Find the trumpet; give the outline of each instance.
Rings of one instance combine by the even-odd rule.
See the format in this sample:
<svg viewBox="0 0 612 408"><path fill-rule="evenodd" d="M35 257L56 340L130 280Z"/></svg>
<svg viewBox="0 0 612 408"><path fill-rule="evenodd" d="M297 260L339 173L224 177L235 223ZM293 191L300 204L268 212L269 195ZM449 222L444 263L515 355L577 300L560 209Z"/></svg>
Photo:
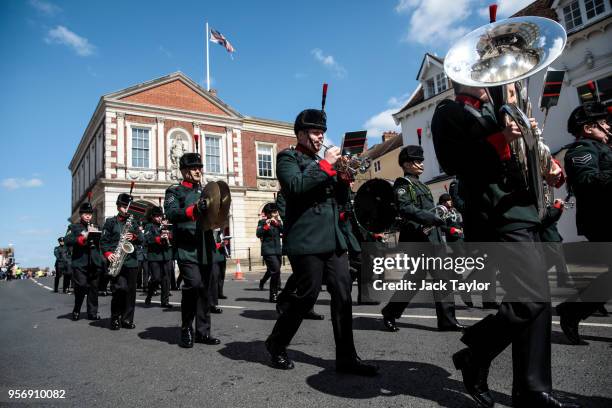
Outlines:
<svg viewBox="0 0 612 408"><path fill-rule="evenodd" d="M161 229L162 235L166 235L167 236L163 239L165 243L168 248L172 247L171 241L168 235L171 231L172 224L168 223L167 220L163 220L161 225Z"/></svg>
<svg viewBox="0 0 612 408"><path fill-rule="evenodd" d="M371 160L366 157L360 157L357 155L346 154L341 156L334 165L334 169L339 173L342 173L348 176L353 180L358 173L364 174L368 170L371 165ZM327 145L324 143L322 143L322 147L324 148L324 152L334 147L334 145ZM321 159L323 159L322 155L316 154Z"/></svg>

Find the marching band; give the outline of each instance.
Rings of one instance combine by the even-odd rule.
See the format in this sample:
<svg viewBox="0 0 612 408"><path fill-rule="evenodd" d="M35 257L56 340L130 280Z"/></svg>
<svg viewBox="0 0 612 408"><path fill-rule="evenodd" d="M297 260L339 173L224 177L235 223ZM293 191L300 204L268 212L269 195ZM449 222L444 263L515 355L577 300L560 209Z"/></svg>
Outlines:
<svg viewBox="0 0 612 408"><path fill-rule="evenodd" d="M448 194L441 196L436 207L430 188L419 179L425 160L421 144L403 147L397 161L404 175L395 181L390 197L398 219L399 242L431 242L434 252L443 248L443 242L562 242L555 226L565 205L561 199L542 205L535 190L559 188L566 181L576 196L578 232L594 242L605 242L612 225L601 226L602 218L594 218L601 200L609 204L612 192L612 152L608 108L596 102L577 107L568 120L568 131L576 137L565 157L565 175L559 163L552 159L540 169L527 168L528 175L537 174L536 182L524 183L525 169L520 166L522 150L515 147L533 136L539 160L546 160L546 149L537 138L536 122L512 107L520 104L522 72L502 78L490 69L506 54L521 58L521 52L504 43L495 55L495 44L482 52L465 78L459 70L446 72L453 82L456 98L438 103L431 125L437 159L446 173L456 177ZM331 296L331 318L336 349L336 371L366 376L376 376L379 368L360 359L353 340L351 269L360 268L360 242L381 242L385 227L370 228L358 222L359 210L353 208L352 180L363 162L353 162L337 148L322 145L327 126L325 85L321 109L307 109L299 113L294 123L296 146L278 153L276 164L281 189L276 202L266 204L256 229L267 271L258 288L262 289L270 277L269 301L277 304L278 318L264 344L274 368L288 370L295 366L286 351L305 318L313 318L313 308L324 284ZM170 308L170 288L177 262L182 283L180 347L191 348L196 343L216 345L221 341L212 336L211 313L221 313L217 299L224 299L223 286L230 237L223 235L230 198L216 182L205 183L201 154L188 152L179 159L183 181L167 189L163 206L139 207L130 193L121 193L117 200L118 214L105 222L101 232L91 223L93 210L89 200L79 207L80 221L70 225L55 251L57 272L73 282L75 298L72 320L79 320L82 303L87 296L87 319L98 320L98 280L109 271L112 292L110 329L134 328L138 260L133 247L144 244L149 275L145 305L149 305L158 288L161 292L161 307ZM526 300L495 303L494 292L485 294L484 305L496 312L465 328L455 317L454 292L434 293L438 330L461 332L465 347L451 356L455 366L461 372L466 390L479 407L494 407L495 401L487 382L489 371L498 355L511 345L513 368L513 407L580 407L576 404L560 402L552 393L551 345L551 303L529 300L533 285L548 287L546 268L556 264L559 283L570 280L560 251L525 258L508 246L502 260L492 263L508 296ZM567 301L557 307L564 333L572 344L580 344L578 324L604 303ZM384 329L397 333L397 322L410 300L391 300L382 310ZM281 265L284 254L288 257L293 273L281 291ZM611 270L591 285L610 288ZM554 32L541 18L516 22L535 25ZM503 32L507 25L493 23L487 33ZM466 66L453 59L452 49L444 65ZM530 73L547 65L541 61ZM69 286L64 278L64 293ZM472 307L471 297L464 302Z"/></svg>

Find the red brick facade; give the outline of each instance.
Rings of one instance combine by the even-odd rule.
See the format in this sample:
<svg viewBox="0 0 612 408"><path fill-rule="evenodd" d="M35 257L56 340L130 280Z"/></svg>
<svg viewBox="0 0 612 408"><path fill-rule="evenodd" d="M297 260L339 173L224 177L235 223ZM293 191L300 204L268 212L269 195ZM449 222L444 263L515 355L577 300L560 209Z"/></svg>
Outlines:
<svg viewBox="0 0 612 408"><path fill-rule="evenodd" d="M244 131L242 133L242 157L244 177L244 183L245 187L257 187L257 165L256 142L263 142L275 144L277 153L291 146L296 144L296 139L292 136L281 136L256 132Z"/></svg>
<svg viewBox="0 0 612 408"><path fill-rule="evenodd" d="M185 110L227 116L227 114L204 98L185 84L179 80L175 80L168 83L122 98L122 100L131 102L168 107Z"/></svg>

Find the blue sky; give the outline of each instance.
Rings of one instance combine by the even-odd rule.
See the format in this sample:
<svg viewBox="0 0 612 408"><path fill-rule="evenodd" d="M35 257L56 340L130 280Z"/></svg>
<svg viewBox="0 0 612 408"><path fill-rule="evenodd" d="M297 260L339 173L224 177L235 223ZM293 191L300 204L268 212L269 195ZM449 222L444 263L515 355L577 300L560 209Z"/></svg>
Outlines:
<svg viewBox="0 0 612 408"><path fill-rule="evenodd" d="M485 0L372 0L291 2L287 1L74 1L14 0L0 2L0 88L2 92L0 115L2 122L0 180L0 246L14 245L18 262L25 266L52 266L56 238L64 234L70 210L70 174L67 167L100 96L179 70L204 85L204 21L225 35L237 49L233 61L220 45L210 44L212 87L218 90L219 97L243 114L292 122L298 112L304 108L320 106L321 83L328 82L328 136L337 143L346 131L369 129L370 145L378 142L381 131L395 129L390 113L397 111L417 85L415 78L424 53L428 51L443 56L452 40L488 21ZM498 1L500 18L509 15L528 4L529 0Z"/></svg>

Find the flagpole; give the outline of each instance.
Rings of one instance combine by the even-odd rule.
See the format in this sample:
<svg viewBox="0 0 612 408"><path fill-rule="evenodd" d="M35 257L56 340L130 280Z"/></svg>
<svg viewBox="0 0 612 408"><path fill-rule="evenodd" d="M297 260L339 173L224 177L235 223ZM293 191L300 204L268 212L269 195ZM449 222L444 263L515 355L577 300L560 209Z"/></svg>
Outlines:
<svg viewBox="0 0 612 408"><path fill-rule="evenodd" d="M206 22L206 33L205 37L206 43L206 73L207 87L207 91L210 91L210 79L209 58L209 31L208 22Z"/></svg>

